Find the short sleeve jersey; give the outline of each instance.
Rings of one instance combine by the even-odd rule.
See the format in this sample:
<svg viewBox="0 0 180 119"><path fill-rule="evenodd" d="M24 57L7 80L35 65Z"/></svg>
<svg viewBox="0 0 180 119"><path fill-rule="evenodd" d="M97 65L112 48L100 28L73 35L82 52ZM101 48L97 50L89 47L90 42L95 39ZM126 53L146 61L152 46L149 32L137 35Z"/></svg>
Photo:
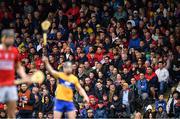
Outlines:
<svg viewBox="0 0 180 119"><path fill-rule="evenodd" d="M2 45L0 45L0 86L10 86L14 84L15 74L15 65L18 61L18 53L19 55L17 48L13 47L11 47L6 50L3 49Z"/></svg>
<svg viewBox="0 0 180 119"><path fill-rule="evenodd" d="M58 73L58 74L54 76L57 80L58 81L57 85L56 94L56 99L65 101L72 102L73 100L73 92L77 86L78 87L80 85L77 77L72 74L70 75L66 75L65 73L61 72Z"/></svg>

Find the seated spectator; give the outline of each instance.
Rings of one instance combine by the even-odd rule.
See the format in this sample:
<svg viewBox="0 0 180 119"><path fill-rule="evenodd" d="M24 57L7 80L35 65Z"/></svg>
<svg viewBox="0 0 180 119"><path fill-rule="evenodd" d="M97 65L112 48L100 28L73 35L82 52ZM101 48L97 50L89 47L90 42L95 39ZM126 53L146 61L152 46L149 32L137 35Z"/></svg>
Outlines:
<svg viewBox="0 0 180 119"><path fill-rule="evenodd" d="M116 88L114 84L110 84L109 89L108 95L110 103L112 101L113 97L113 95L117 93L117 92Z"/></svg>
<svg viewBox="0 0 180 119"><path fill-rule="evenodd" d="M79 16L79 7L75 5L77 4L74 2L73 1L72 6L66 13L66 15L67 15L69 19L77 19Z"/></svg>
<svg viewBox="0 0 180 119"><path fill-rule="evenodd" d="M146 107L146 111L143 117L146 118L155 118L155 113L153 113L153 111L151 110L153 110L151 105L149 105Z"/></svg>
<svg viewBox="0 0 180 119"><path fill-rule="evenodd" d="M145 100L148 96L148 91L149 93L148 88L148 83L146 79L147 78L145 78L143 73L140 73L140 80L138 80L137 85L138 90L138 94Z"/></svg>
<svg viewBox="0 0 180 119"><path fill-rule="evenodd" d="M115 16L116 20L126 19L127 18L127 14L125 10L124 11L123 6L118 6L118 8L117 12L114 13L114 18Z"/></svg>
<svg viewBox="0 0 180 119"><path fill-rule="evenodd" d="M118 117L118 113L120 113L121 106L119 98L116 94L113 96L112 104L111 102L109 109L109 113L108 117L111 118L117 118Z"/></svg>
<svg viewBox="0 0 180 119"><path fill-rule="evenodd" d="M142 114L140 112L136 112L138 113L135 113L135 115L134 119L142 119Z"/></svg>
<svg viewBox="0 0 180 119"><path fill-rule="evenodd" d="M50 81L47 81L46 85L49 90L49 93L53 96L55 96L56 84L56 80L52 77L48 80Z"/></svg>
<svg viewBox="0 0 180 119"><path fill-rule="evenodd" d="M0 110L0 118L7 118L6 112L4 110Z"/></svg>
<svg viewBox="0 0 180 119"><path fill-rule="evenodd" d="M167 114L165 110L164 111L162 106L159 106L157 111L156 114L156 118L167 118Z"/></svg>
<svg viewBox="0 0 180 119"><path fill-rule="evenodd" d="M91 109L96 110L98 106L97 103L98 100L95 96L91 95L89 97L90 101L90 105L89 105Z"/></svg>
<svg viewBox="0 0 180 119"><path fill-rule="evenodd" d="M38 112L38 117L37 115L38 119L43 119L44 118L44 114L42 112Z"/></svg>
<svg viewBox="0 0 180 119"><path fill-rule="evenodd" d="M87 118L88 117L88 113L87 112L90 108L89 104L87 103L86 102L83 108L83 109L80 110L80 118Z"/></svg>
<svg viewBox="0 0 180 119"><path fill-rule="evenodd" d="M43 113L47 113L53 110L53 105L54 105L52 101L50 96L46 95L44 98L44 100L41 105L41 109Z"/></svg>
<svg viewBox="0 0 180 119"><path fill-rule="evenodd" d="M97 82L99 83L96 83L96 90L95 94L98 99L102 100L103 98L103 94L107 93L106 92L103 87L103 84L101 82Z"/></svg>
<svg viewBox="0 0 180 119"><path fill-rule="evenodd" d="M53 112L48 112L46 117L49 119L53 119L54 117L53 116Z"/></svg>
<svg viewBox="0 0 180 119"><path fill-rule="evenodd" d="M140 38L138 36L137 31L134 27L131 32L132 32L131 35L132 35L129 43L129 48L133 48L138 49L140 46Z"/></svg>
<svg viewBox="0 0 180 119"><path fill-rule="evenodd" d="M94 56L95 59L98 59L96 60L100 62L103 58L104 52L100 46L99 48L98 46L97 51Z"/></svg>
<svg viewBox="0 0 180 119"><path fill-rule="evenodd" d="M97 118L107 118L107 111L103 104L103 102L104 101L100 100L98 102L98 107L95 111L95 113L94 117Z"/></svg>
<svg viewBox="0 0 180 119"><path fill-rule="evenodd" d="M87 118L94 118L94 111L91 109L90 108L87 112Z"/></svg>
<svg viewBox="0 0 180 119"><path fill-rule="evenodd" d="M123 70L122 79L126 80L127 83L130 84L130 81L132 77L131 72L127 69L129 68L124 67Z"/></svg>
<svg viewBox="0 0 180 119"><path fill-rule="evenodd" d="M161 93L159 96L159 98L155 103L155 108L157 112L159 110L157 109L161 106L163 109L163 111L166 111L166 100L165 102L164 97Z"/></svg>
<svg viewBox="0 0 180 119"><path fill-rule="evenodd" d="M87 61L84 62L85 71L85 75L88 76L89 74L92 70L92 69L89 62Z"/></svg>

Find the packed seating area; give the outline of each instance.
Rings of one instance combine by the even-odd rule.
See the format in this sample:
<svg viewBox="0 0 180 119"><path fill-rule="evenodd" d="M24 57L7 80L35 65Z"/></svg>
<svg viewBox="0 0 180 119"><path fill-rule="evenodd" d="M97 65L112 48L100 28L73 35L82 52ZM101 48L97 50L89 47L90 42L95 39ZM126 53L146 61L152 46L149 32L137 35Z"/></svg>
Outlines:
<svg viewBox="0 0 180 119"><path fill-rule="evenodd" d="M42 85L36 84L26 84L18 85L19 99L17 103L17 118L45 118L49 119L53 118L53 106L57 80L50 75L42 61L42 54L46 55L55 70L62 71L63 62L68 61L73 62L73 74L77 76L81 85L85 90L89 97L91 103L84 103L82 98L79 94L75 92L74 99L74 103L76 106L77 118L134 118L138 119L143 118L180 118L180 88L178 84L180 80L180 1L176 0L0 0L0 31L6 28L11 28L15 30L15 45L20 53L19 58L29 75L36 71L36 69L43 71L45 75L45 80ZM47 33L47 46L43 46L43 31L40 24L45 20L51 21L51 25ZM0 118L6 118L6 104L0 104ZM62 117L66 117L65 113Z"/></svg>

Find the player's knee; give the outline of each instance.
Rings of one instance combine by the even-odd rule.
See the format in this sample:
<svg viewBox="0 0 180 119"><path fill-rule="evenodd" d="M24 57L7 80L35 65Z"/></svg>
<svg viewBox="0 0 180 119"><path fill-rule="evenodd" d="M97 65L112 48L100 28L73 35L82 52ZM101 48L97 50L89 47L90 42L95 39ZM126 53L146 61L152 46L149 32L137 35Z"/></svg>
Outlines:
<svg viewBox="0 0 180 119"><path fill-rule="evenodd" d="M60 119L62 117L62 113L60 112L58 112L54 111L54 119Z"/></svg>
<svg viewBox="0 0 180 119"><path fill-rule="evenodd" d="M8 113L8 118L16 118L16 116L15 111L9 110Z"/></svg>
<svg viewBox="0 0 180 119"><path fill-rule="evenodd" d="M16 116L16 111L15 113L16 107L17 106L10 106L12 107L8 107L7 110L8 118L15 118Z"/></svg>
<svg viewBox="0 0 180 119"><path fill-rule="evenodd" d="M75 111L72 111L67 113L68 114L68 118L71 119L75 119L76 118L76 114Z"/></svg>

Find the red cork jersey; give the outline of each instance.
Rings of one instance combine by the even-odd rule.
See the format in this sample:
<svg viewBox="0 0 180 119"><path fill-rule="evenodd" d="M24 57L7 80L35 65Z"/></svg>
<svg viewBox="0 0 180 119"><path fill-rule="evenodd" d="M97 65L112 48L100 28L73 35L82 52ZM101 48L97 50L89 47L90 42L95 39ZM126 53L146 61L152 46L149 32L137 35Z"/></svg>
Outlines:
<svg viewBox="0 0 180 119"><path fill-rule="evenodd" d="M19 55L17 48L13 47L11 47L6 50L3 50L5 49L1 46L3 45L0 45L0 86L10 86L14 84L15 74L15 65L18 61L18 53Z"/></svg>

